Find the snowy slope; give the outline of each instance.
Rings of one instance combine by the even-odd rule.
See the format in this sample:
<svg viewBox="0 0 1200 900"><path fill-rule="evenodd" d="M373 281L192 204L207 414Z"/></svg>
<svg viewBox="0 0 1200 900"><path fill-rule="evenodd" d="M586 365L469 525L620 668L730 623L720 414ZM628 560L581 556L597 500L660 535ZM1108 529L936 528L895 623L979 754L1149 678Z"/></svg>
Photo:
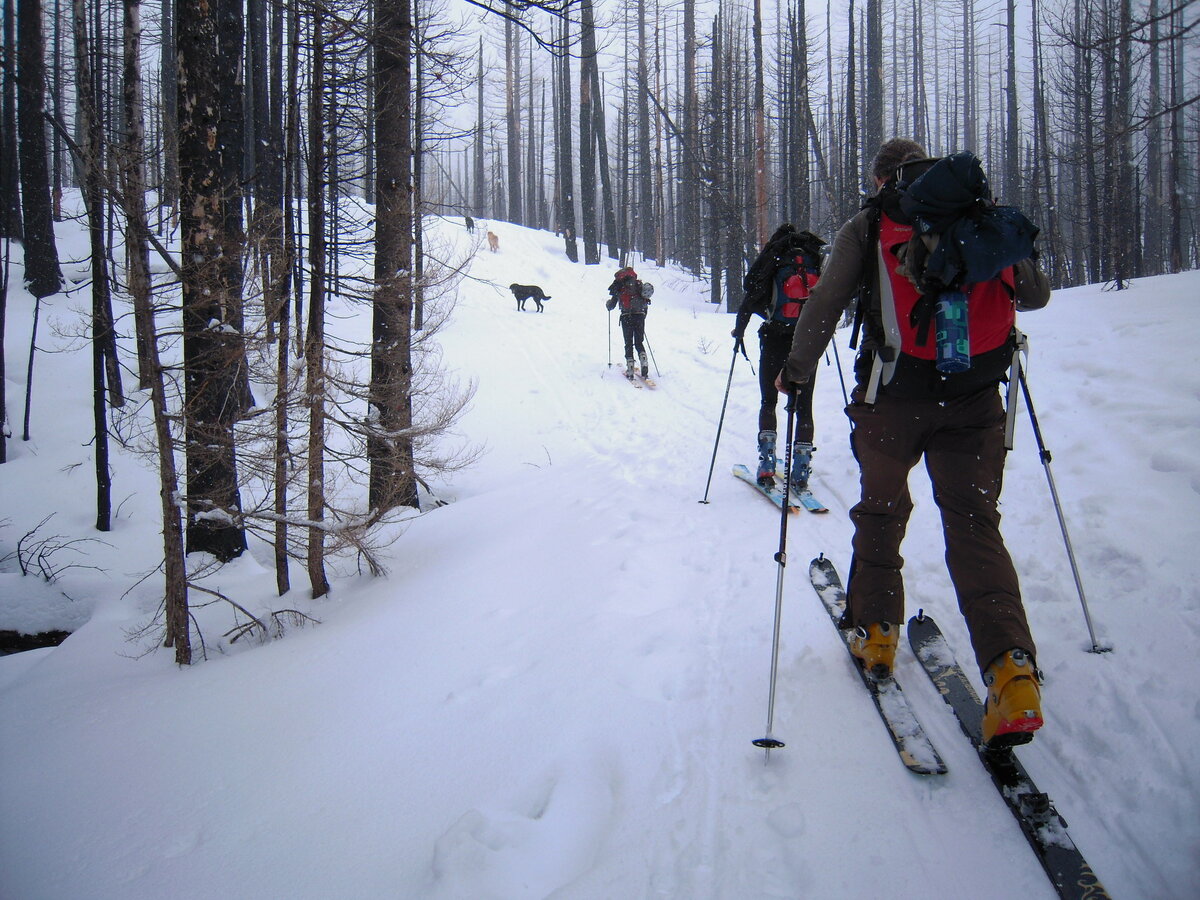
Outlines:
<svg viewBox="0 0 1200 900"><path fill-rule="evenodd" d="M774 733L788 744L768 761L750 744L765 728L779 521L774 508L727 473L753 454L758 387L745 360L737 361L707 506L702 500L731 360L730 318L706 303L706 288L676 272L635 265L657 288L646 329L660 374L658 390L633 390L619 374L620 329L602 306L615 265L570 265L554 236L493 222L502 249L478 254L442 343L446 364L479 386L460 433L487 449L477 465L434 487L450 504L412 521L394 543L385 580L342 575L325 601L288 597L323 621L265 646L218 653L187 671L125 639L156 607L155 580L128 589L155 561L154 482L125 457L115 463L122 512L104 544L85 544L86 563L49 588L0 567L0 622L34 619L50 598L87 623L60 647L0 660L0 896L13 898L292 897L537 898L1053 897L1051 888L950 715L905 649L898 673L952 771L923 781L902 769L806 577L807 561L822 551L845 569L857 481L834 367L819 374L815 488L832 512L791 520ZM1030 381L1099 636L1114 652L1093 654L1036 447L1023 411L1004 496L1005 533L1020 571L1046 681L1046 730L1019 754L1110 891L1117 897L1189 898L1200 890L1200 710L1195 691L1200 605L1200 375L1195 364L1200 274L1142 280L1126 294L1090 287L1058 292L1048 310L1022 317L1033 344ZM10 462L0 469L0 557L50 511L55 532L91 538L87 397L69 388L89 378L86 347L40 360L35 389L56 405L35 418L33 442L10 441ZM930 609L964 659L970 651L942 563L940 529L923 472L913 473L916 508L905 547L910 610ZM10 294L7 335L9 416L19 421L31 300ZM265 547L223 572L220 584L256 609L277 606ZM517 312L507 284L540 283L552 297L543 313ZM445 235L468 246L462 227L447 222ZM43 347L67 341L44 331Z"/></svg>

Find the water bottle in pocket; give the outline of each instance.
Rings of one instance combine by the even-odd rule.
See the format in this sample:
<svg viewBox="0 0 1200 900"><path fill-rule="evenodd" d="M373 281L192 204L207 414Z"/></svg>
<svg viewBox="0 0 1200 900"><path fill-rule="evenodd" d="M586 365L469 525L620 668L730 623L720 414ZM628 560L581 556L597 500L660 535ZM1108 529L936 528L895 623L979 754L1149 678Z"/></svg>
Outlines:
<svg viewBox="0 0 1200 900"><path fill-rule="evenodd" d="M946 291L940 295L935 308L935 324L937 348L936 369L945 374L949 374L967 371L971 366L968 324L968 307L967 296L959 291Z"/></svg>

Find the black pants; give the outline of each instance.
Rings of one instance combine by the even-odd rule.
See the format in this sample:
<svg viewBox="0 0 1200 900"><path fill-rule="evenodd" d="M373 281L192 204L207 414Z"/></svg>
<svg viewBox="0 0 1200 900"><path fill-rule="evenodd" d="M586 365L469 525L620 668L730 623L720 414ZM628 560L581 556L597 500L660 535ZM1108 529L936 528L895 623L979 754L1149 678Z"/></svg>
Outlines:
<svg viewBox="0 0 1200 900"><path fill-rule="evenodd" d="M640 358L645 356L644 345L644 335L645 313L628 313L620 316L620 322L624 338L624 352L626 360L633 360L635 346Z"/></svg>
<svg viewBox="0 0 1200 900"><path fill-rule="evenodd" d="M776 378L784 367L791 348L793 328L774 322L766 322L759 329L760 350L759 373L761 400L759 415L759 431L777 431L777 407L779 392L775 386ZM812 443L814 435L812 408L815 375L805 384L798 386L796 394L796 422L794 440Z"/></svg>
<svg viewBox="0 0 1200 900"><path fill-rule="evenodd" d="M904 400L880 393L874 405L864 404L860 385L846 411L853 424L851 444L861 472L861 500L849 511L854 527L852 569L847 593L851 625L866 625L883 621L900 625L904 620L904 591L900 550L913 504L907 482L911 470L923 457L942 519L946 562L981 671L1002 652L1019 647L1035 656L1035 648L1023 608L1017 574L1000 532L998 504L1006 455L1004 444L1005 415L996 387L948 400Z"/></svg>

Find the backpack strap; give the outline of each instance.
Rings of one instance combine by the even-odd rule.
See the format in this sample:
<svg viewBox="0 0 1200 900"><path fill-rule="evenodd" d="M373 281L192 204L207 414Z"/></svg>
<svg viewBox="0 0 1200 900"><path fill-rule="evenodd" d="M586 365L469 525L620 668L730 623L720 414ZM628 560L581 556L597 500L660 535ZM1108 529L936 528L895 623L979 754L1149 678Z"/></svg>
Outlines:
<svg viewBox="0 0 1200 900"><path fill-rule="evenodd" d="M917 346L925 346L928 342L929 333L937 303L939 298L934 294L929 293L921 295L910 312L910 325L915 329L915 342Z"/></svg>
<svg viewBox="0 0 1200 900"><path fill-rule="evenodd" d="M880 334L876 340L876 346L872 352L871 368L864 396L864 402L872 406L876 401L877 393L886 366L894 366L898 355L897 349L887 343L886 334ZM877 279L873 284L871 294L872 299L871 315L876 327L883 333L882 316L882 301L880 295L883 288ZM882 258L884 251L877 234L870 256L872 266L876 272L886 272L886 264ZM888 373L889 379L895 368L891 368Z"/></svg>
<svg viewBox="0 0 1200 900"><path fill-rule="evenodd" d="M880 353L875 352L873 361L864 397L864 402L868 405L872 405L876 402L877 394L883 368L883 361Z"/></svg>
<svg viewBox="0 0 1200 900"><path fill-rule="evenodd" d="M866 236L866 241L871 250L867 255L867 261L864 266L858 291L855 313L849 345L850 349L857 349L860 332L869 313L878 318L878 272L875 248L879 241L882 204L878 195L867 200L865 207L871 207Z"/></svg>

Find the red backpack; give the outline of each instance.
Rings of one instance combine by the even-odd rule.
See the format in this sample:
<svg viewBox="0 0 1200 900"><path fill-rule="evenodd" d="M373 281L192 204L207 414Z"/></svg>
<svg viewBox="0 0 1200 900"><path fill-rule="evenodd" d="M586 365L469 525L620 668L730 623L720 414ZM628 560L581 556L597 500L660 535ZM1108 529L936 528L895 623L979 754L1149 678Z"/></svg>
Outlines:
<svg viewBox="0 0 1200 900"><path fill-rule="evenodd" d="M776 281L779 289L780 299L777 304L776 316L791 320L798 317L804 303L819 280L820 257L810 258L803 253L794 254L792 261L783 263L776 272Z"/></svg>
<svg viewBox="0 0 1200 900"><path fill-rule="evenodd" d="M630 267L625 267L618 271L615 277L617 284L617 296L619 305L622 311L628 312L639 295L637 276L636 272Z"/></svg>
<svg viewBox="0 0 1200 900"><path fill-rule="evenodd" d="M891 290L882 292L880 313L885 332L890 332L888 344L896 347L903 353L921 360L935 360L936 345L930 334L929 314L922 315L923 296L910 279L898 271L900 260L897 250L908 245L913 236L913 226L900 224L882 213L880 220L879 245ZM971 286L967 293L970 313L968 320L971 356L981 355L1005 345L1011 336L1015 323L1015 292L1013 268L1007 266L995 279Z"/></svg>

